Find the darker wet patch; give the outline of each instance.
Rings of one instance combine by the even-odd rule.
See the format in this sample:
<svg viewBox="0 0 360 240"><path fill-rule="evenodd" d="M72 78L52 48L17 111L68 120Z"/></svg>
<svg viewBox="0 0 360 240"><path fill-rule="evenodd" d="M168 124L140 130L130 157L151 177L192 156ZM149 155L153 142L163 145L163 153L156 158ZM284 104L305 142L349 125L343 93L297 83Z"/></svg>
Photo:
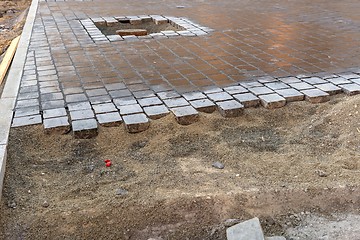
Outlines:
<svg viewBox="0 0 360 240"><path fill-rule="evenodd" d="M201 153L202 156L212 155L212 148L216 142L214 139L206 135L193 134L189 133L184 133L170 139L169 141L171 145L170 148L170 153L172 157L185 157L196 154L197 153Z"/></svg>

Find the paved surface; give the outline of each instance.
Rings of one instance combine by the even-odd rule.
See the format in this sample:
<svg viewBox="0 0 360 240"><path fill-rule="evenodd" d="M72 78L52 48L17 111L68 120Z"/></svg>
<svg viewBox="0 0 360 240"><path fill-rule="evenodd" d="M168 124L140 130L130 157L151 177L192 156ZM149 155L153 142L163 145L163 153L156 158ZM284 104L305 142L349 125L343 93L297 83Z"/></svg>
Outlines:
<svg viewBox="0 0 360 240"><path fill-rule="evenodd" d="M96 125L117 126L126 119L125 124L130 132L144 131L149 125L149 119L156 119L172 112L180 124L189 124L198 120L198 111L211 112L217 108L224 117L234 117L240 115L243 108L255 106L260 103L267 108L283 107L287 102L306 99L314 103L326 101L329 95L344 92L351 94L359 93L360 83L360 18L358 13L360 2L356 0L328 1L210 1L102 1L43 1L39 4L25 65L13 122L13 127L42 123L47 131L55 129L64 133L73 128L76 137L91 137L97 134ZM126 39L104 36L91 25L91 21L114 19L155 14L186 20L189 28L198 28L197 34L166 33L146 38L130 37Z"/></svg>

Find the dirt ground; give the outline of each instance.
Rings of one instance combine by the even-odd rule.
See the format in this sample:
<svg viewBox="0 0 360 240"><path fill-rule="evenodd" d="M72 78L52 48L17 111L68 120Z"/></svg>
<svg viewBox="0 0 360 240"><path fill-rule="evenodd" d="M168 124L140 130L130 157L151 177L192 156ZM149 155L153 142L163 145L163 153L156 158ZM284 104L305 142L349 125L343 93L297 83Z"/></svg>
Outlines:
<svg viewBox="0 0 360 240"><path fill-rule="evenodd" d="M26 19L27 9L30 6L31 0L16 0L8 1L0 0L0 55L4 53L10 44L13 39L20 35L24 24Z"/></svg>
<svg viewBox="0 0 360 240"><path fill-rule="evenodd" d="M149 130L136 134L127 134L123 128L101 128L98 138L87 140L76 140L70 135L45 135L41 126L11 129L7 166L0 217L0 239L105 239L182 239L225 239L225 229L231 219L244 220L256 216L260 218L266 235L283 235L291 239L303 239L287 229L299 227L308 217L317 216L330 219L333 214L359 215L360 197L360 120L360 96L348 97L341 95L332 98L330 102L321 104L311 104L307 102L292 103L282 109L268 110L261 108L247 109L242 117L231 119L222 118L218 113L202 114L199 122L188 126L179 126L171 116L152 122ZM224 164L225 169L217 169L211 166L216 160ZM113 166L105 167L104 159L111 159Z"/></svg>

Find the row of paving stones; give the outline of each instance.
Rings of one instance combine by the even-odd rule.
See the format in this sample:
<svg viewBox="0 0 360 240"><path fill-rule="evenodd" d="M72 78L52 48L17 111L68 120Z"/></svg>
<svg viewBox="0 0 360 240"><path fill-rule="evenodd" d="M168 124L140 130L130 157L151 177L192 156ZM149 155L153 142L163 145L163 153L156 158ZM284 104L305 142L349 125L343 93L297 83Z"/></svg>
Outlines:
<svg viewBox="0 0 360 240"><path fill-rule="evenodd" d="M213 29L199 25L186 18L182 18L158 15L141 15L139 16L125 16L103 17L93 18L81 20L80 21L88 33L91 38L96 42L104 42L111 41L111 42L128 40L126 41L134 41L144 39L157 39L174 37L181 36L189 37L198 36L202 36L207 34L213 31ZM153 22L157 25L165 24L169 23L173 26L179 30L168 30L155 33L151 33L147 35L143 36L127 35L129 36L109 35L104 35L101 31L97 26L108 27L113 27L120 23L128 23L132 25L136 25L143 24L149 22Z"/></svg>
<svg viewBox="0 0 360 240"><path fill-rule="evenodd" d="M123 123L128 132L134 133L146 130L150 124L150 119L155 120L172 113L179 124L186 125L196 122L199 118L199 112L212 113L217 109L223 117L236 117L241 115L244 108L262 106L269 109L282 107L288 102L307 100L312 103L319 103L328 101L330 96L343 92L349 95L360 94L360 69L350 72L320 76L303 76L278 78L268 77L262 77L250 82L241 82L237 85L229 86L224 88L214 87L208 87L200 91L180 94L174 91L155 92L151 90L129 92L125 84L121 83L106 84L104 89L91 89L81 92L82 89L68 93L61 92L58 81L54 78L52 81L48 81L48 75L43 75L47 78L43 81L41 72L53 71L53 69L44 69L38 72L38 80L33 79L32 75L25 75L33 71L25 67L12 125L14 127L43 123L47 132L69 133L72 129L75 137L82 138L88 138L96 136L98 131L98 124L105 126L118 126ZM113 98L101 98L107 91L117 93ZM39 99L49 99L40 106ZM44 59L48 55L44 54Z"/></svg>

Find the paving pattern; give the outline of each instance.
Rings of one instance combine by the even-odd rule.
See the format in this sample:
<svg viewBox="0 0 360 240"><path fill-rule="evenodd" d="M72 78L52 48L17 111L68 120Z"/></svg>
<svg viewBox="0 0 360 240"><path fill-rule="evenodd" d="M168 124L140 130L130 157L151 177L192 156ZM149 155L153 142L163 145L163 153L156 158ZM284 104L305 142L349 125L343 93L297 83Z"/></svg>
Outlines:
<svg viewBox="0 0 360 240"><path fill-rule="evenodd" d="M270 109L284 106L288 102L306 100L314 104L329 100L329 96L344 92L350 95L360 93L360 20L358 16L360 1L313 1L309 4L299 1L211 1L176 2L165 0L160 3L156 1L40 1L25 63L13 121L12 127L43 123L45 131L66 133L72 130L76 137L85 138L96 136L98 125L109 126L124 125L129 132L145 131L152 121L171 113L179 123L186 125L199 120L199 112L211 113L217 109L225 117L235 117L241 115L245 108L261 105ZM136 37L122 38L100 34L93 22L103 21L107 24L128 16L139 19L147 15L186 26L184 32L165 32L140 38Z"/></svg>

